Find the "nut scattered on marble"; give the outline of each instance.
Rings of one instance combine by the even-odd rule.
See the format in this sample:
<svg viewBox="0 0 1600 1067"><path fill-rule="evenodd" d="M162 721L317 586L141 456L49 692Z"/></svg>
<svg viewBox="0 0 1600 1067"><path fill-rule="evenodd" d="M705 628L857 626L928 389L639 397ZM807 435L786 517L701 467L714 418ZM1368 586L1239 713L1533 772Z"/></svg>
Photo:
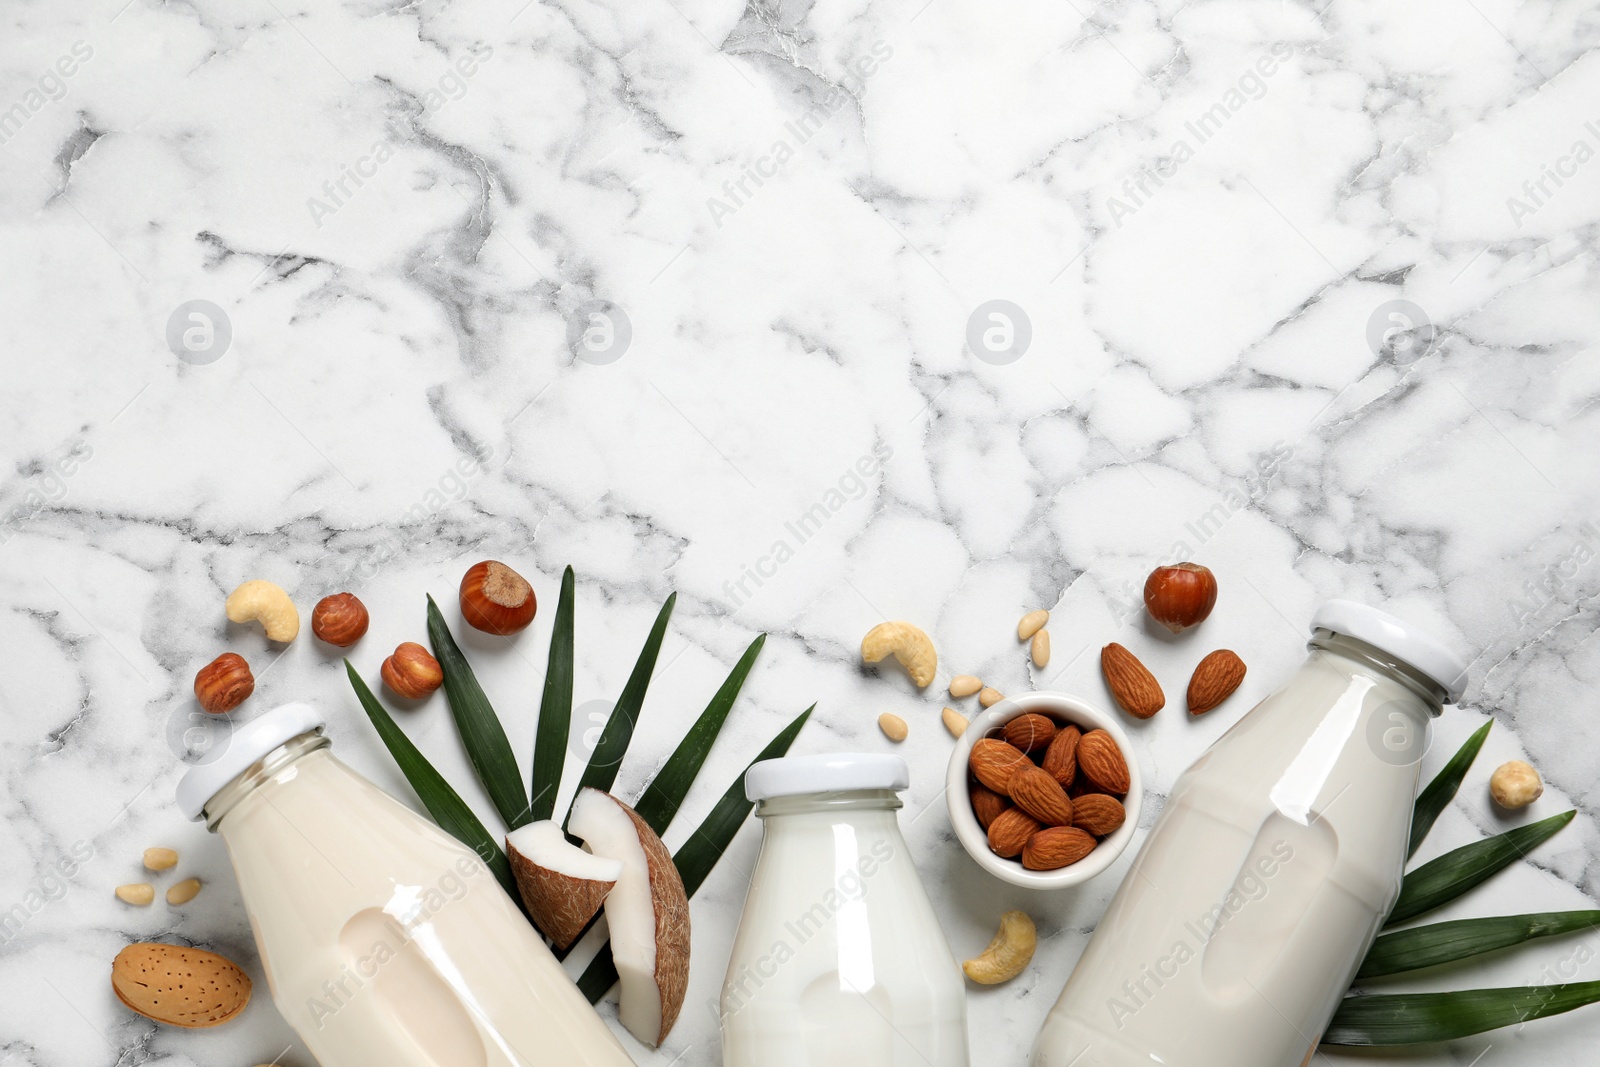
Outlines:
<svg viewBox="0 0 1600 1067"><path fill-rule="evenodd" d="M969 719L947 706L942 712L941 716L943 724L953 737L959 738L964 734L969 724Z"/></svg>
<svg viewBox="0 0 1600 1067"><path fill-rule="evenodd" d="M145 850L143 856L143 864L146 869L153 871L164 871L172 868L177 864L179 856L175 850L163 847L152 847Z"/></svg>
<svg viewBox="0 0 1600 1067"><path fill-rule="evenodd" d="M394 653L382 663L380 673L384 684L398 696L408 699L423 699L442 686L443 675L441 666L428 650L416 642L404 642L397 647Z"/></svg>
<svg viewBox="0 0 1600 1067"><path fill-rule="evenodd" d="M883 713L878 720L878 724L883 733L893 742L903 742L908 735L909 729L905 719L891 713Z"/></svg>
<svg viewBox="0 0 1600 1067"><path fill-rule="evenodd" d="M1050 617L1047 610L1040 609L1028 613L1019 621L1017 631L1019 640L1028 640L1044 627Z"/></svg>
<svg viewBox="0 0 1600 1067"><path fill-rule="evenodd" d="M225 607L227 618L236 623L260 622L269 640L281 643L293 641L300 630L300 621L297 610L285 590L271 582L259 579L244 582L228 596Z"/></svg>
<svg viewBox="0 0 1600 1067"><path fill-rule="evenodd" d="M116 888L115 895L124 902L136 906L148 906L153 902L155 894L154 887L147 883L140 883L120 886Z"/></svg>
<svg viewBox="0 0 1600 1067"><path fill-rule="evenodd" d="M167 891L166 896L167 904L175 906L186 904L194 899L200 892L202 884L198 878L190 878L173 885Z"/></svg>
<svg viewBox="0 0 1600 1067"><path fill-rule="evenodd" d="M987 708L991 707L1004 699L1004 695L991 687L984 687L979 694L979 702L982 707Z"/></svg>
<svg viewBox="0 0 1600 1067"><path fill-rule="evenodd" d="M1030 651L1033 664L1037 668L1045 668L1049 661L1051 652L1050 637L1048 630L1041 630L1033 635Z"/></svg>
<svg viewBox="0 0 1600 1067"><path fill-rule="evenodd" d="M993 985L1009 981L1022 973L1033 959L1037 942L1037 932L1033 920L1024 912L1012 910L1002 916L998 932L981 954L963 963L963 969L968 978L978 984Z"/></svg>
<svg viewBox="0 0 1600 1067"><path fill-rule="evenodd" d="M983 687L983 683L978 677L968 674L963 674L952 677L949 686L949 694L955 698L964 698L980 691Z"/></svg>
<svg viewBox="0 0 1600 1067"><path fill-rule="evenodd" d="M1535 768L1523 761L1513 760L1502 764L1494 771L1490 781L1490 790L1492 798L1497 805L1508 810L1516 810L1527 806L1542 795L1543 785L1541 777Z"/></svg>
<svg viewBox="0 0 1600 1067"><path fill-rule="evenodd" d="M196 698L202 709L208 713L218 715L227 713L240 705L253 693L255 680L247 662L236 653L228 652L222 654L196 674L193 687Z"/></svg>
<svg viewBox="0 0 1600 1067"><path fill-rule="evenodd" d="M891 621L874 626L862 640L861 655L864 662L875 665L891 655L903 666L915 685L924 688L934 680L937 664L937 653L929 635L909 622Z"/></svg>
<svg viewBox="0 0 1600 1067"><path fill-rule="evenodd" d="M324 642L339 647L348 647L354 644L367 632L370 622L368 610L359 598L347 591L325 597L317 603L312 612L312 630L315 637Z"/></svg>

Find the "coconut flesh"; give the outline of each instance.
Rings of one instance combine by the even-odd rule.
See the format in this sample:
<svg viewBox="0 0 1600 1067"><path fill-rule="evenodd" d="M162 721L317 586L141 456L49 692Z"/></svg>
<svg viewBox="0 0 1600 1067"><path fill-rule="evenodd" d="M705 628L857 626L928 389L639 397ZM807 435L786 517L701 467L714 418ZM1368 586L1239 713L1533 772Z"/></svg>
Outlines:
<svg viewBox="0 0 1600 1067"><path fill-rule="evenodd" d="M687 991L690 948L689 907L682 880L659 836L628 806L607 793L587 787L575 799L568 828L597 855L620 861L621 871L604 905L614 959L620 979L619 1020L637 1039L653 1047L659 1046L675 1022Z"/></svg>
<svg viewBox="0 0 1600 1067"><path fill-rule="evenodd" d="M540 821L522 827L506 835L506 849L521 897L536 925L562 950L571 946L598 912L622 872L622 862L592 854L570 842L556 822Z"/></svg>

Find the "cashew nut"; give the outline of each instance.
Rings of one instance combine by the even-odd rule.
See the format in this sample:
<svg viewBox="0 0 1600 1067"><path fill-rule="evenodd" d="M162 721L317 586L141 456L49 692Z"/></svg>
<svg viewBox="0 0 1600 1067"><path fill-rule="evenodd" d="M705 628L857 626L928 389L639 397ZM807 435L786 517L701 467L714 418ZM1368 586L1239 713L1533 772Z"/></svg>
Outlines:
<svg viewBox="0 0 1600 1067"><path fill-rule="evenodd" d="M878 663L891 654L905 669L918 687L925 687L933 681L937 665L937 654L932 642L926 633L908 622L896 621L882 623L872 628L863 639L861 649L862 659L868 663Z"/></svg>
<svg viewBox="0 0 1600 1067"><path fill-rule="evenodd" d="M245 582L230 594L226 603L226 613L229 620L236 623L260 622L270 640L284 643L292 641L299 633L300 623L298 612L288 594L276 584L260 579Z"/></svg>
<svg viewBox="0 0 1600 1067"><path fill-rule="evenodd" d="M968 978L979 984L992 985L1003 983L1017 977L1028 966L1035 952L1037 937L1035 923L1026 913L1013 909L1002 916L999 931L980 955L964 962L963 969Z"/></svg>

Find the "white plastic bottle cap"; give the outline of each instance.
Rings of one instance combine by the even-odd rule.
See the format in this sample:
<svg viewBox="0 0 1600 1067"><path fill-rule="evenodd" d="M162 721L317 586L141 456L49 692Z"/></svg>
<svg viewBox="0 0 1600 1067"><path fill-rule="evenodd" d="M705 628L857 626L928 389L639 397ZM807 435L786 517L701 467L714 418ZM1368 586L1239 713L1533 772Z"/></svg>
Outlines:
<svg viewBox="0 0 1600 1067"><path fill-rule="evenodd" d="M180 779L176 789L176 799L180 811L191 820L201 820L205 807L213 797L244 771L274 749L302 734L321 730L325 725L325 717L310 705L305 703L289 703L270 710L234 731L227 740L223 751L208 762L192 766Z"/></svg>
<svg viewBox="0 0 1600 1067"><path fill-rule="evenodd" d="M1433 680L1446 692L1446 703L1455 704L1466 688L1468 665L1466 660L1442 641L1406 621L1367 605L1347 600L1332 600L1325 603L1313 614L1312 630L1322 629L1355 638L1382 650L1405 662Z"/></svg>
<svg viewBox="0 0 1600 1067"><path fill-rule="evenodd" d="M781 758L759 762L750 767L745 778L746 797L752 801L783 796L856 790L902 790L909 787L909 770L905 761L896 755L861 753L834 753Z"/></svg>

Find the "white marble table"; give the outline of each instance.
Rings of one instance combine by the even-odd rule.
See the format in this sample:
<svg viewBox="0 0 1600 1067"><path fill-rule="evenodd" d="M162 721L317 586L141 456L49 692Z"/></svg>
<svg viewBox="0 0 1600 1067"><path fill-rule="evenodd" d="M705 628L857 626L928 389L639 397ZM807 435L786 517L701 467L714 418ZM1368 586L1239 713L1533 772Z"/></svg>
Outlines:
<svg viewBox="0 0 1600 1067"><path fill-rule="evenodd" d="M220 843L180 818L172 801L195 669L229 647L253 659L262 682L242 716L291 698L318 701L344 758L413 800L351 698L337 657L305 638L275 659L260 636L222 621L223 595L252 576L278 580L303 601L354 588L375 615L355 662L370 677L397 641L423 638L423 593L446 601L469 562L501 557L532 576L547 608L520 641L466 643L526 755L559 569L579 571L578 701L615 697L660 600L681 597L623 787L635 790L757 631L773 636L671 844L784 720L818 702L796 751L887 747L873 720L889 709L911 721L907 834L958 955L979 950L1005 906L1029 909L1045 934L1037 965L1012 985L970 992L975 1065L1018 1064L1127 862L1088 889L1042 897L995 884L956 849L942 805L942 700L855 662L860 634L884 616L914 619L936 636L946 669L978 672L1005 691L1053 687L1105 700L1093 649L1121 639L1180 690L1199 643L1157 641L1130 608L1145 571L1162 558L1197 558L1222 575L1222 602L1196 642L1237 649L1252 668L1240 694L1198 722L1174 707L1136 730L1152 819L1178 771L1296 664L1311 607L1334 594L1393 603L1474 652L1466 706L1446 712L1427 773L1487 715L1499 721L1476 772L1434 833L1429 853L1499 829L1483 784L1499 760L1528 757L1549 780L1529 819L1579 805L1577 823L1451 913L1591 907L1598 842L1588 799L1597 774L1600 374L1595 236L1600 219L1600 26L1584 4L1463 0L1201 3L714 2L14 3L0 16L0 334L4 339L0 656L0 909L14 920L0 949L0 1066L312 1064L264 993L240 1021L208 1033L156 1028L117 1006L105 981L110 958L131 938L189 940L260 967ZM750 825L694 902L694 978L684 1018L651 1065L718 1063L714 1003L759 833ZM1594 1009L1416 1054L1417 1063L1587 1065L1600 1018ZM189 907L132 910L112 898L150 844L172 844L208 887ZM1474 985L1600 977L1594 937L1513 952L1472 973ZM405 729L465 787L470 780L442 699L403 713ZM1011 627L1033 606L1053 608L1054 662L1030 672ZM68 881L50 874L74 850L89 857Z"/></svg>

